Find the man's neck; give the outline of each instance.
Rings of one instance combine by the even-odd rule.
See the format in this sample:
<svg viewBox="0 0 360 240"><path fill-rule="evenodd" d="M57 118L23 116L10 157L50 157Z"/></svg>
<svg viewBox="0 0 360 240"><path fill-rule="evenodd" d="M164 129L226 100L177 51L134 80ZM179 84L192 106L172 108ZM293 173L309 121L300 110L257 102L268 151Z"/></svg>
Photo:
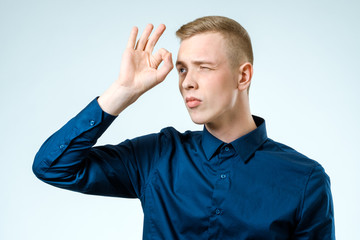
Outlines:
<svg viewBox="0 0 360 240"><path fill-rule="evenodd" d="M249 115L244 116L240 119L235 120L227 123L223 122L215 124L213 123L209 123L205 124L206 129L214 136L222 141L226 143L229 143L239 138L256 129L257 126L256 126L255 122L252 117L251 114L247 114Z"/></svg>
<svg viewBox="0 0 360 240"><path fill-rule="evenodd" d="M214 136L224 142L229 143L243 136L257 128L256 124L251 114L249 100L247 93L241 93L238 97L236 102L231 109L226 114L222 114L219 118L205 124L206 129Z"/></svg>

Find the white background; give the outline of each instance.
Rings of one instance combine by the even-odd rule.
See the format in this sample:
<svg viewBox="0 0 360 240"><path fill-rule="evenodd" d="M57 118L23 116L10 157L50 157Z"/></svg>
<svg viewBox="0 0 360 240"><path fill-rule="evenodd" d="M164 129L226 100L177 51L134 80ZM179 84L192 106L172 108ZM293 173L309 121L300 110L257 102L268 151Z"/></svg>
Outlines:
<svg viewBox="0 0 360 240"><path fill-rule="evenodd" d="M0 0L0 147L0 239L141 239L143 217L140 202L136 200L90 196L55 188L41 182L33 175L31 168L33 159L41 144L53 133L103 91L117 78L122 54L132 26L137 24L142 32L147 23L167 24L167 30L158 45L171 51L176 59L179 43L174 33L181 25L204 15L224 15L239 21L248 31L252 39L255 57L255 72L250 94L252 113L266 118L268 134L272 139L285 143L322 164L331 179L334 204L337 239L360 239L359 226L360 207L359 164L359 85L360 26L359 3L355 1L193 1L123 1L17 0ZM181 131L202 128L191 122L178 92L176 71L172 71L164 83L147 93L120 116L97 143L118 143L125 139L153 132L170 125Z"/></svg>

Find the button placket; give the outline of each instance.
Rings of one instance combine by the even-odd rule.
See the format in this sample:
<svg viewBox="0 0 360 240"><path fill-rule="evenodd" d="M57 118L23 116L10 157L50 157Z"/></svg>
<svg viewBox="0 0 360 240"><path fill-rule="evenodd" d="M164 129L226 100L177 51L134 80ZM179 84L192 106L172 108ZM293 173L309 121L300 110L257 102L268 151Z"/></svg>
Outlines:
<svg viewBox="0 0 360 240"><path fill-rule="evenodd" d="M214 159L216 162L216 174L214 180L214 188L212 198L212 202L211 204L212 208L209 224L210 224L209 231L210 236L214 235L215 236L219 229L219 222L224 216L227 210L224 210L223 207L225 207L228 196L230 190L231 170L232 157L235 155L235 151L231 145L225 145L219 150L218 155Z"/></svg>

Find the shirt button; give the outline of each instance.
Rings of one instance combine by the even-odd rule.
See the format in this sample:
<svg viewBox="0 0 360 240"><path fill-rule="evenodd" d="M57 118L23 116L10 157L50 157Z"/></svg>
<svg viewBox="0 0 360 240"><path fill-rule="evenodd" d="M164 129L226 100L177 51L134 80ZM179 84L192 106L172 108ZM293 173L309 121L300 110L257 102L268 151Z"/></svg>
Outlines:
<svg viewBox="0 0 360 240"><path fill-rule="evenodd" d="M95 121L93 120L92 121L91 119L90 124L92 127L95 123Z"/></svg>
<svg viewBox="0 0 360 240"><path fill-rule="evenodd" d="M59 148L61 149L65 148L65 145L60 145Z"/></svg>
<svg viewBox="0 0 360 240"><path fill-rule="evenodd" d="M224 179L228 176L225 174L221 174L220 177L222 179Z"/></svg>
<svg viewBox="0 0 360 240"><path fill-rule="evenodd" d="M215 211L216 215L220 215L221 214L221 210L220 209L216 209Z"/></svg>
<svg viewBox="0 0 360 240"><path fill-rule="evenodd" d="M225 151L228 152L229 151L229 147L225 147Z"/></svg>

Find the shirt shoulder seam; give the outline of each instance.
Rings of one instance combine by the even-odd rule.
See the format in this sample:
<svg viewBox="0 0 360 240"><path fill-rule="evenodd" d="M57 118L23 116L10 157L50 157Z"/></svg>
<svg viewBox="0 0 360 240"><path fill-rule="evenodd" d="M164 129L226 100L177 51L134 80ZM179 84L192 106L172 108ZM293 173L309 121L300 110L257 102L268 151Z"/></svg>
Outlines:
<svg viewBox="0 0 360 240"><path fill-rule="evenodd" d="M303 190L301 199L300 203L298 216L299 222L301 221L303 209L304 209L305 199L307 197L305 197L309 182L310 182L310 179L314 172L317 167L321 165L319 164L315 164L311 169L307 175L306 174L307 179Z"/></svg>

